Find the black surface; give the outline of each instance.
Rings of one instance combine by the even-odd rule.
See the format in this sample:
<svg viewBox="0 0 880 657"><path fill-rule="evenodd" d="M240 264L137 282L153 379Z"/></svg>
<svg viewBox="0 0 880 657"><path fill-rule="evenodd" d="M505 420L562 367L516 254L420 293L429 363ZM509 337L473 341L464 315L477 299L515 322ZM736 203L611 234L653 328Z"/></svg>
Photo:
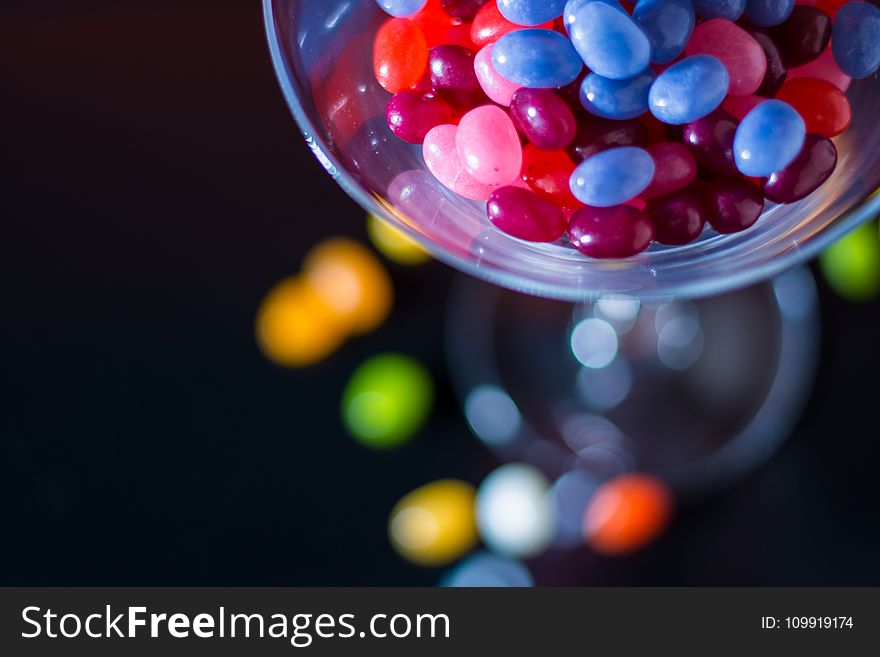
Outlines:
<svg viewBox="0 0 880 657"><path fill-rule="evenodd" d="M494 465L491 457L469 436L447 381L442 351L442 318L451 271L437 264L414 270L394 269L398 298L393 317L379 332L353 341L327 363L298 373L275 368L260 355L251 336L254 313L267 288L298 269L303 254L322 237L344 233L363 237L363 214L322 171L298 136L271 71L258 1L68 2L5 2L0 12L2 207L2 409L0 413L0 553L4 557L0 584L207 584L246 585L434 584L439 572L408 566L391 551L385 535L386 514L402 493L437 477L458 476L477 482ZM799 429L771 465L732 492L680 513L670 533L653 548L629 559L602 560L585 553L565 583L628 584L880 584L876 430L879 304L849 305L823 290L825 333L819 385ZM381 350L407 351L426 362L438 379L440 398L434 420L415 442L400 451L376 455L347 439L338 420L338 399L347 376L364 357ZM543 581L562 584L561 575L547 575Z"/></svg>

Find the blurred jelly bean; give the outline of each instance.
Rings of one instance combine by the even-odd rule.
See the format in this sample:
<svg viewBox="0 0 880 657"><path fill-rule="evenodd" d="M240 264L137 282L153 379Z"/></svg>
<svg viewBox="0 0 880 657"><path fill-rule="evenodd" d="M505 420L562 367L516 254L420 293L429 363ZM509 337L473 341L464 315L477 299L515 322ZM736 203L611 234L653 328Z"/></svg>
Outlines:
<svg viewBox="0 0 880 657"><path fill-rule="evenodd" d="M686 58L668 68L657 77L649 93L649 106L653 115L666 123L678 125L694 121L707 115L719 106L728 92L729 78L726 68L717 58L703 55Z"/></svg>
<svg viewBox="0 0 880 657"><path fill-rule="evenodd" d="M441 0L441 5L446 12L451 16L468 21L472 20L483 5L491 0Z"/></svg>
<svg viewBox="0 0 880 657"><path fill-rule="evenodd" d="M805 65L793 68L788 73L787 79L790 80L802 78L812 78L825 80L833 84L839 89L844 92L849 88L852 78L841 71L834 57L831 45L825 49L825 50L816 60Z"/></svg>
<svg viewBox="0 0 880 657"><path fill-rule="evenodd" d="M710 171L719 175L736 175L738 171L733 150L734 140L738 124L731 115L722 110L717 110L709 115L686 125L683 131L683 139L700 164Z"/></svg>
<svg viewBox="0 0 880 657"><path fill-rule="evenodd" d="M428 59L427 41L419 26L411 20L402 18L392 18L383 24L378 31L374 43L373 60L376 79L384 89L392 93L409 89L418 83L427 69Z"/></svg>
<svg viewBox="0 0 880 657"><path fill-rule="evenodd" d="M837 149L828 138L817 134L808 134L801 152L786 168L771 175L764 185L764 193L767 198L776 203L792 203L804 198L819 188L832 175L838 160Z"/></svg>
<svg viewBox="0 0 880 657"><path fill-rule="evenodd" d="M746 0L693 0L694 9L697 15L704 19L721 18L732 21L738 20L745 13Z"/></svg>
<svg viewBox="0 0 880 657"><path fill-rule="evenodd" d="M754 107L768 99L762 96L752 95L748 96L728 96L722 104L721 109L729 114L738 121L745 117Z"/></svg>
<svg viewBox="0 0 880 657"><path fill-rule="evenodd" d="M620 121L602 119L595 121L581 121L574 141L567 151L573 160L580 162L599 152L618 146L645 146L648 142L648 131L644 123L636 120Z"/></svg>
<svg viewBox="0 0 880 657"><path fill-rule="evenodd" d="M494 46L491 44L486 46L477 53L474 64L477 78L484 92L492 101L504 106L509 106L514 94L521 86L504 78L496 71L492 62L492 51Z"/></svg>
<svg viewBox="0 0 880 657"><path fill-rule="evenodd" d="M829 43L832 31L832 21L826 13L815 7L804 5L796 5L786 22L772 29L772 34L782 53L785 64L789 68L799 66L813 61L822 53Z"/></svg>
<svg viewBox="0 0 880 657"><path fill-rule="evenodd" d="M876 225L871 222L860 226L835 242L822 253L819 260L824 277L831 287L840 295L854 301L863 301L875 298L880 294L880 241L877 236Z"/></svg>
<svg viewBox="0 0 880 657"><path fill-rule="evenodd" d="M424 566L435 566L447 564L461 557L472 549L478 541L474 511L475 491L470 484L455 480L439 480L416 489L405 496L396 504L390 515L388 531L392 545L399 554L411 562Z"/></svg>
<svg viewBox="0 0 880 657"><path fill-rule="evenodd" d="M653 225L645 212L627 205L620 205L608 208L586 207L579 210L571 217L568 231L571 242L574 247L589 257L604 259L630 257L644 251L650 244L654 236Z"/></svg>
<svg viewBox="0 0 880 657"><path fill-rule="evenodd" d="M705 214L699 196L692 192L684 190L650 201L647 207L647 212L651 219L654 229L654 239L659 243L669 245L683 245L694 241L701 233L705 224Z"/></svg>
<svg viewBox="0 0 880 657"><path fill-rule="evenodd" d="M468 199L486 201L498 185L487 185L476 180L467 172L458 153L456 139L458 127L454 125L442 125L433 129L426 135L423 146L423 155L427 168L435 178L452 191Z"/></svg>
<svg viewBox="0 0 880 657"><path fill-rule="evenodd" d="M526 588L534 586L534 581L527 567L520 562L496 556L486 552L481 552L469 557L453 568L451 572L445 575L439 584L440 587L459 588Z"/></svg>
<svg viewBox="0 0 880 657"><path fill-rule="evenodd" d="M728 94L736 96L743 96L755 93L763 82L767 68L768 60L762 47L750 34L732 22L722 19L711 19L697 26L685 51L688 56L699 55L710 55L721 61L729 74L729 83Z"/></svg>
<svg viewBox="0 0 880 657"><path fill-rule="evenodd" d="M390 260L399 264L409 266L422 264L430 260L430 255L419 243L389 222L373 214L368 214L367 223L367 232L371 242L376 249Z"/></svg>
<svg viewBox="0 0 880 657"><path fill-rule="evenodd" d="M619 147L603 151L588 158L577 167L571 177L571 189L576 198L586 205L597 207L608 207L618 205L636 197L646 189L653 178L655 170L654 161L645 149L634 147Z"/></svg>
<svg viewBox="0 0 880 657"><path fill-rule="evenodd" d="M648 94L655 77L653 71L647 69L642 73L627 80L614 80L591 73L584 78L581 89L581 102L584 108L592 114L605 118L622 120L635 118L648 111Z"/></svg>
<svg viewBox="0 0 880 657"><path fill-rule="evenodd" d="M579 54L590 70L604 77L614 79L626 79L634 76L645 70L650 62L651 46L648 38L627 14L602 2L591 2L580 6L574 10L573 20L569 26L571 41Z"/></svg>
<svg viewBox="0 0 880 657"><path fill-rule="evenodd" d="M448 104L437 96L414 93L405 91L396 93L389 101L386 111L386 118L391 131L399 138L409 143L416 144L423 143L425 135L433 128L439 125L452 122L452 112Z"/></svg>
<svg viewBox="0 0 880 657"><path fill-rule="evenodd" d="M655 174L649 186L640 194L640 198L647 199L661 197L686 188L692 183L697 174L697 164L693 155L685 145L673 142L666 142L651 145L647 149L655 164Z"/></svg>
<svg viewBox="0 0 880 657"><path fill-rule="evenodd" d="M405 18L413 16L422 10L428 0L376 0L377 4L387 13L391 16Z"/></svg>
<svg viewBox="0 0 880 657"><path fill-rule="evenodd" d="M880 66L880 9L865 2L848 2L837 12L834 22L831 47L836 61L842 72L854 79L861 79L872 75Z"/></svg>
<svg viewBox="0 0 880 657"><path fill-rule="evenodd" d="M569 214L582 205L575 197L570 190L570 178L576 166L564 151L541 151L529 143L523 150L523 157L522 178L528 187L543 197L553 202L565 212Z"/></svg>
<svg viewBox="0 0 880 657"><path fill-rule="evenodd" d="M431 49L429 53L429 67L432 85L435 91L443 98L459 109L469 109L485 101L486 97L477 78L474 61L474 53L462 46L439 45Z"/></svg>
<svg viewBox="0 0 880 657"><path fill-rule="evenodd" d="M774 39L766 29L747 25L746 30L762 48L766 57L767 64L764 78L757 90L757 95L771 98L786 80L788 69L783 60L782 52Z"/></svg>
<svg viewBox="0 0 880 657"><path fill-rule="evenodd" d="M362 444L379 449L394 448L405 442L424 425L432 409L434 397L434 388L430 375L423 365L409 357L397 354L381 354L370 358L357 368L346 385L342 401L342 420L348 432Z"/></svg>
<svg viewBox="0 0 880 657"><path fill-rule="evenodd" d="M779 25L785 21L791 13L795 4L795 0L747 0L746 5L746 15L749 20L756 25L763 27L767 27Z"/></svg>
<svg viewBox="0 0 880 657"><path fill-rule="evenodd" d="M510 116L515 127L536 147L543 150L559 150L567 147L574 139L577 127L576 120L569 106L551 90L522 88L513 94L510 106Z"/></svg>
<svg viewBox="0 0 880 657"><path fill-rule="evenodd" d="M556 19L562 15L566 0L497 0L498 9L506 19L518 25L532 27Z"/></svg>
<svg viewBox="0 0 880 657"><path fill-rule="evenodd" d="M851 107L845 94L832 84L826 81L807 78L800 78L786 82L777 94L776 98L789 104L797 111L804 120L807 132L832 137L842 134L849 126L852 118Z"/></svg>
<svg viewBox="0 0 880 657"><path fill-rule="evenodd" d="M497 72L506 78L524 87L539 88L557 88L567 85L577 78L583 67L583 63L569 40L556 31L543 29L522 29L505 35L494 44L492 55L492 61Z"/></svg>
<svg viewBox="0 0 880 657"><path fill-rule="evenodd" d="M693 32L695 24L694 8L691 0L639 0L635 7L632 18L647 36L652 48L651 61L660 64L671 62L682 53Z"/></svg>
<svg viewBox="0 0 880 657"><path fill-rule="evenodd" d="M631 553L643 548L658 538L666 528L671 517L673 504L672 495L667 486L657 478L639 474L625 474L617 477L602 485L590 501L584 517L583 528L585 541L597 552L608 555L621 555Z"/></svg>
<svg viewBox="0 0 880 657"><path fill-rule="evenodd" d="M555 204L532 191L515 187L503 187L494 191L487 204L487 214L491 223L502 231L516 238L534 242L552 242L558 240L565 233L567 222L563 212Z"/></svg>
<svg viewBox="0 0 880 657"><path fill-rule="evenodd" d="M522 163L522 146L517 132L508 114L497 106L488 105L474 109L463 116L459 124L456 141L459 156L466 170L479 182L491 185L509 185L519 176Z"/></svg>
<svg viewBox="0 0 880 657"><path fill-rule="evenodd" d="M791 105L778 100L769 100L756 106L739 124L734 139L734 157L739 171L748 176L760 177L767 176L788 166L800 152L806 132L804 120Z"/></svg>
<svg viewBox="0 0 880 657"><path fill-rule="evenodd" d="M489 2L481 8L475 17L471 27L471 38L474 44L481 47L494 43L506 34L521 29L521 26L507 20L500 11L496 2ZM553 29L553 22L549 20L546 24L538 26L544 29Z"/></svg>
<svg viewBox="0 0 880 657"><path fill-rule="evenodd" d="M720 178L711 182L703 191L701 198L703 207L706 213L706 219L715 231L722 234L735 233L747 229L757 221L764 209L764 198L760 189L749 181L739 178Z"/></svg>

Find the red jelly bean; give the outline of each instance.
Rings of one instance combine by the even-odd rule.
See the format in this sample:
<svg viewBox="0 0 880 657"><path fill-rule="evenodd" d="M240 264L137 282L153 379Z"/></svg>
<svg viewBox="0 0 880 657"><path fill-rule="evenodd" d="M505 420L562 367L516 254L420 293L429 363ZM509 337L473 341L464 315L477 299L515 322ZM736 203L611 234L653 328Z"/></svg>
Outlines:
<svg viewBox="0 0 880 657"><path fill-rule="evenodd" d="M488 101L477 78L474 65L475 54L465 47L453 45L440 45L431 49L429 55L429 67L433 88L446 100L458 109L469 109Z"/></svg>
<svg viewBox="0 0 880 657"><path fill-rule="evenodd" d="M698 195L688 190L684 190L652 201L647 205L647 210L653 224L656 241L662 244L671 245L683 245L694 241L701 233L705 224L705 213Z"/></svg>
<svg viewBox="0 0 880 657"><path fill-rule="evenodd" d="M786 82L775 97L793 106L805 121L807 133L817 133L830 138L843 133L849 127L852 117L851 109L847 96L829 81L807 78L800 78Z"/></svg>
<svg viewBox="0 0 880 657"><path fill-rule="evenodd" d="M386 111L386 118L391 131L399 138L409 143L416 144L421 144L429 131L438 125L452 123L452 111L448 104L437 96L405 91L395 94L389 101Z"/></svg>
<svg viewBox="0 0 880 657"><path fill-rule="evenodd" d="M654 236L653 226L646 213L628 205L619 205L606 208L585 207L575 213L570 220L568 231L572 245L586 255L595 258L626 258L644 251L650 244Z"/></svg>
<svg viewBox="0 0 880 657"><path fill-rule="evenodd" d="M428 52L426 39L420 27L412 20L401 18L394 18L385 22L376 34L373 56L375 75L381 86L392 93L409 89L418 84L426 70L428 62Z"/></svg>
<svg viewBox="0 0 880 657"><path fill-rule="evenodd" d="M426 6L417 14L411 18L422 30L426 38L428 48L447 43L447 37L455 26L457 21L444 11L439 0L428 0Z"/></svg>
<svg viewBox="0 0 880 657"><path fill-rule="evenodd" d="M496 2L489 2L480 9L474 18L471 27L471 39L479 48L494 43L507 33L523 28L509 21L501 14ZM537 27L543 29L553 29L552 21Z"/></svg>
<svg viewBox="0 0 880 657"><path fill-rule="evenodd" d="M577 163L591 156L608 149L620 146L646 146L648 141L648 131L644 124L637 120L620 121L605 119L582 119L574 140L568 149L568 153Z"/></svg>
<svg viewBox="0 0 880 657"><path fill-rule="evenodd" d="M835 59L830 45L816 60L805 65L791 69L788 74L787 80L791 80L801 78L812 78L825 80L833 84L842 91L846 92L852 82L851 78L841 71Z"/></svg>
<svg viewBox="0 0 880 657"><path fill-rule="evenodd" d="M570 177L576 167L565 151L541 151L529 143L523 150L522 180L535 192L553 202L565 212L571 213L583 205L573 195L570 188Z"/></svg>
<svg viewBox="0 0 880 657"><path fill-rule="evenodd" d="M793 11L784 23L773 28L771 33L781 50L785 63L788 67L794 67L806 64L817 59L829 43L832 31L832 22L829 16L819 8L806 5L799 5L794 7Z"/></svg>
<svg viewBox="0 0 880 657"><path fill-rule="evenodd" d="M574 139L577 128L575 117L568 105L552 91L547 89L539 89L521 88L513 94L510 105L510 115L516 128L537 148L544 150L560 150L570 145Z"/></svg>
<svg viewBox="0 0 880 657"><path fill-rule="evenodd" d="M720 175L738 175L738 171L734 157L733 148L733 143L738 123L731 115L722 110L717 110L707 116L686 125L683 131L683 138L700 164L711 172Z"/></svg>
<svg viewBox="0 0 880 657"><path fill-rule="evenodd" d="M838 160L838 153L833 143L823 135L808 134L803 149L796 159L784 169L771 175L765 184L764 191L767 198L776 203L790 203L803 199L821 186L832 175Z"/></svg>
<svg viewBox="0 0 880 657"><path fill-rule="evenodd" d="M754 224L763 212L764 204L764 197L760 188L748 181L741 178L720 178L707 185L702 194L702 203L706 213L706 219L717 232L724 234L739 232L748 228Z"/></svg>
<svg viewBox="0 0 880 657"><path fill-rule="evenodd" d="M695 158L687 147L680 143L666 142L649 146L647 150L655 164L655 174L650 186L639 196L644 199L649 199L661 197L683 189L690 185L697 175L697 164Z"/></svg>
<svg viewBox="0 0 880 657"><path fill-rule="evenodd" d="M567 222L563 212L554 204L532 191L516 187L509 186L499 188L493 192L487 203L487 214L491 223L504 232L517 238L534 242L552 242L558 240L565 233Z"/></svg>

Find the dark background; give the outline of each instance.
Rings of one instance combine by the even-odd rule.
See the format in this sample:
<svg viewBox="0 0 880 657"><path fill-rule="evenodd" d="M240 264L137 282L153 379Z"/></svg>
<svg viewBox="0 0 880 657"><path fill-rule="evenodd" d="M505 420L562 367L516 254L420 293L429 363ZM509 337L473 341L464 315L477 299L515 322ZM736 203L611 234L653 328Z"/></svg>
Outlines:
<svg viewBox="0 0 880 657"><path fill-rule="evenodd" d="M302 256L318 239L341 233L364 237L363 214L317 165L299 136L272 75L258 0L5 1L0 9L0 183L2 283L0 453L0 584L37 585L258 585L435 584L440 572L412 567L394 555L385 535L387 513L402 493L438 477L455 476L478 482L495 462L468 433L447 379L442 349L444 301L453 273L438 263L415 269L393 268L398 297L392 319L375 334L354 340L325 364L303 371L284 371L265 361L254 344L252 323L258 303L272 284L298 270ZM599 559L584 551L577 569L582 584L880 584L877 470L880 448L877 429L880 303L849 305L822 287L824 339L818 386L798 430L770 465L731 492L680 512L670 532L654 547L629 559ZM411 353L427 364L437 377L440 397L432 423L411 445L390 454L369 453L345 436L337 405L346 378L364 357L388 348Z"/></svg>

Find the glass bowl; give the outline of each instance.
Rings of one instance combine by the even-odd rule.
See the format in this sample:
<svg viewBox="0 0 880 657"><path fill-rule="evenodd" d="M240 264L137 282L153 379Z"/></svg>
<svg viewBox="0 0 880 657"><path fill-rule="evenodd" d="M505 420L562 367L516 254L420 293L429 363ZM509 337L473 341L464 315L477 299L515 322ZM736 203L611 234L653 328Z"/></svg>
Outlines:
<svg viewBox="0 0 880 657"><path fill-rule="evenodd" d="M441 260L466 273L523 293L575 302L589 301L603 296L621 294L647 298L691 298L718 294L769 278L818 254L824 247L880 211L880 142L880 76L853 82L847 94L854 108L851 128L835 141L841 157L835 173L816 193L795 204L768 207L759 222L749 230L733 235L719 235L707 230L697 242L681 247L654 247L634 258L609 261L590 260L564 244L531 244L500 233L487 222L483 204L462 199L442 186L425 168L419 147L394 138L385 124L385 108L390 95L379 86L373 75L372 42L377 26L387 17L372 0L264 0L264 13L272 59L283 93L307 142L321 164L356 202L409 234Z"/></svg>

